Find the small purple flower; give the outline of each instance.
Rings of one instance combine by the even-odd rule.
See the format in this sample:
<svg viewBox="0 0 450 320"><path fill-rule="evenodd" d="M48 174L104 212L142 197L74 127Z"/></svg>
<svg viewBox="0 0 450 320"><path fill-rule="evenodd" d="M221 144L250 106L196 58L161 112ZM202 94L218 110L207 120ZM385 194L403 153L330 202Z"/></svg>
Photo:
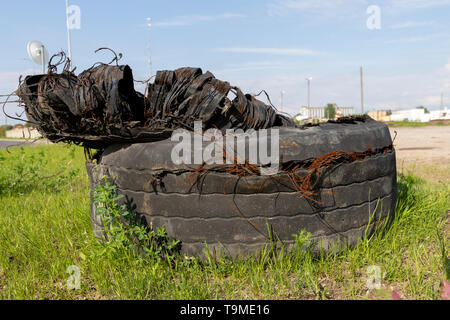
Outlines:
<svg viewBox="0 0 450 320"><path fill-rule="evenodd" d="M391 296L392 300L402 300L401 296L394 290L391 292Z"/></svg>
<svg viewBox="0 0 450 320"><path fill-rule="evenodd" d="M443 287L441 292L441 296L443 300L450 300L450 283L448 281L444 280L443 283Z"/></svg>

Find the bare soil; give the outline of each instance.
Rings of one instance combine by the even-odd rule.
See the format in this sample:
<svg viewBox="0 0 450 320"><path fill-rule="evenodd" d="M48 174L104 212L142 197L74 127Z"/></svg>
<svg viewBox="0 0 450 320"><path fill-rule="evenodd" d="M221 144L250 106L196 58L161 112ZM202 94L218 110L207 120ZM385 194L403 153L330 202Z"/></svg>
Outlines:
<svg viewBox="0 0 450 320"><path fill-rule="evenodd" d="M397 157L403 161L410 163L431 163L441 165L450 165L450 126L429 126L425 127L404 127L390 128L391 134L394 139L396 130L397 136L394 142L397 152Z"/></svg>
<svg viewBox="0 0 450 320"><path fill-rule="evenodd" d="M397 154L397 164L399 170L409 170L426 179L435 182L450 183L450 126L427 126L425 127L394 127L390 128L391 133L393 140L395 136L394 144Z"/></svg>

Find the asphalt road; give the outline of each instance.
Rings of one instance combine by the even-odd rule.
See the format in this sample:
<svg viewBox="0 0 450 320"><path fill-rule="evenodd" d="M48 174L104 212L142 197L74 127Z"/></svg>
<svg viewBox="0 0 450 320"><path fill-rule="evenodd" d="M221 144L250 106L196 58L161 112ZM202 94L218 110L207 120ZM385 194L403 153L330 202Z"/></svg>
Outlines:
<svg viewBox="0 0 450 320"><path fill-rule="evenodd" d="M0 140L0 149L5 149L9 147L12 147L24 144L24 142L23 141L9 140ZM26 141L25 143L27 143Z"/></svg>

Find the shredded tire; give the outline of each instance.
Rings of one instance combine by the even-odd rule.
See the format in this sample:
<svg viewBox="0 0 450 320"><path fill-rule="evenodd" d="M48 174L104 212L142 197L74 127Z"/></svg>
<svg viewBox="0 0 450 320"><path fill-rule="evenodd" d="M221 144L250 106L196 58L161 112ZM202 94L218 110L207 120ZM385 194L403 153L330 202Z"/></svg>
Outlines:
<svg viewBox="0 0 450 320"><path fill-rule="evenodd" d="M372 120L349 123L329 123L302 129L280 128L280 155L284 168L278 175L269 177L254 175L244 177L224 172L212 171L200 176L195 176L195 169L190 166L173 164L169 156L174 143L169 140L150 143L113 145L105 150L96 164L88 161L87 166L93 189L104 175L109 177L124 196L123 201L134 210L145 217L148 223L158 227L165 226L169 236L182 241L182 253L204 257L206 247L213 253L221 252L232 257L253 254L271 241L274 237L287 244L294 244L294 235L304 230L310 233L316 249L329 249L355 245L365 235L369 235L389 217L393 217L396 200L396 159L391 137L387 125ZM335 163L319 168L317 179L309 196L303 193L290 179L289 164L298 163L295 172L296 176L304 178L311 174L311 163L325 154L332 154L343 150L347 154L363 154L360 158ZM102 237L103 226L91 206L93 227L97 236Z"/></svg>

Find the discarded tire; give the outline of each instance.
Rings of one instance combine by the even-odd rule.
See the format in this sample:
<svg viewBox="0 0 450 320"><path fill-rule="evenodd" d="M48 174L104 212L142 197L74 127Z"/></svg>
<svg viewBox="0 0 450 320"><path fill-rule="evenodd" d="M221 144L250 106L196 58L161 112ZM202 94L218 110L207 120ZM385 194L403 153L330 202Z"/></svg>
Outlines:
<svg viewBox="0 0 450 320"><path fill-rule="evenodd" d="M292 163L307 164L328 153L343 151L350 153L367 153L364 158L353 161L339 162L320 168L317 183L313 188L314 198L303 195L289 178L289 172L283 171L275 176L256 176L241 177L223 172L211 172L191 181L196 169L183 165L174 165L170 156L175 143L168 140L149 143L112 145L105 150L96 164L88 161L87 166L93 190L103 176L109 177L124 196L124 200L138 213L144 215L147 221L157 227L165 226L169 236L182 241L182 250L185 254L202 255L207 245L210 251L220 252L233 256L240 254L249 255L269 243L269 229L277 237L288 244L294 241L293 235L305 230L310 233L319 248L330 249L335 246L354 245L367 231L372 232L376 224L393 215L396 201L396 161L390 133L386 125L372 120L349 123L330 123L302 128L280 128L280 158L282 164ZM91 216L94 230L97 236L102 237L103 227L92 205ZM307 165L295 170L299 176L308 176Z"/></svg>
<svg viewBox="0 0 450 320"><path fill-rule="evenodd" d="M182 249L186 254L202 255L205 248L233 256L252 253L275 238L291 244L295 235L304 230L309 232L319 248L329 249L335 245L353 245L378 223L393 215L396 198L396 176L395 153L388 127L367 117L344 118L316 126L297 127L292 119L277 112L273 105L267 105L255 97L263 93L270 99L264 90L258 95L244 94L240 89L215 78L212 73L189 67L158 72L153 83L148 82L145 95L135 91L131 67L118 65L121 55L108 48L99 48L109 50L116 56L109 64L99 63L77 76L63 51L50 59L48 74L27 76L20 84L16 93L23 103L25 114L43 136L54 142L66 142L83 145L88 158L92 159L91 149L99 150L94 160L88 160L87 167L91 182L91 197L105 175L117 186L117 191L125 196L122 201L156 227L165 226L169 236L182 241ZM216 129L222 133L232 130L279 130L279 157L275 155L279 173L271 177L262 174L267 167L254 165L250 162L212 166L176 165L171 156L176 143L168 139L174 131L182 128L194 132ZM100 238L104 236L104 228L92 202L91 216L95 233ZM249 137L249 143L255 143L254 135ZM64 68L60 74L57 69L62 64ZM60 57L59 61L52 63L53 59Z"/></svg>

